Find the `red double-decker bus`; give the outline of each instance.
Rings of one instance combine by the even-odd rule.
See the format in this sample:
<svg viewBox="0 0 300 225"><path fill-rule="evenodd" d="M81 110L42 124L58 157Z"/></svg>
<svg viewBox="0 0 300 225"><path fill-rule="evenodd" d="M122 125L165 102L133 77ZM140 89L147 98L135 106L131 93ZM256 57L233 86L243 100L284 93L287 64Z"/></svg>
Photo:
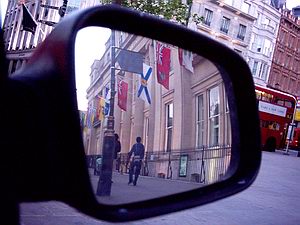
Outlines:
<svg viewBox="0 0 300 225"><path fill-rule="evenodd" d="M292 140L289 145L291 149L297 150L300 151L300 99L298 96L297 101L297 103L295 115L295 126Z"/></svg>
<svg viewBox="0 0 300 225"><path fill-rule="evenodd" d="M293 137L289 145L290 148L293 149L298 150L299 152L300 148L300 128L295 128L294 130Z"/></svg>
<svg viewBox="0 0 300 225"><path fill-rule="evenodd" d="M256 85L255 89L258 102L258 105L260 121L261 133L262 149L268 151L275 151L275 149L285 148L288 126L293 122L296 103L296 98L292 95L273 89Z"/></svg>

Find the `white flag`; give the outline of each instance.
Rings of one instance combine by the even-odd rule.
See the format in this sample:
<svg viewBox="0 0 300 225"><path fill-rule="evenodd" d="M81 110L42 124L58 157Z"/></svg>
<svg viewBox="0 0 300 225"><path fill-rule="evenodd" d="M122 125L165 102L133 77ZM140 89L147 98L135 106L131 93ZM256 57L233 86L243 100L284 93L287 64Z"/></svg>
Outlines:
<svg viewBox="0 0 300 225"><path fill-rule="evenodd" d="M182 65L188 70L192 73L194 73L193 64L192 66L193 58L193 53L189 51L184 50L183 52L182 61Z"/></svg>

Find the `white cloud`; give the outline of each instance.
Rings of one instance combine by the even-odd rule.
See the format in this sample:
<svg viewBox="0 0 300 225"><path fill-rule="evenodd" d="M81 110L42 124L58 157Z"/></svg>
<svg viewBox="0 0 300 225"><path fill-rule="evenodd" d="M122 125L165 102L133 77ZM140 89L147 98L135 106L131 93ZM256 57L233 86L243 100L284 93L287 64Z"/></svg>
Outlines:
<svg viewBox="0 0 300 225"><path fill-rule="evenodd" d="M300 0L287 0L286 4L287 8L291 10L293 8L300 5Z"/></svg>
<svg viewBox="0 0 300 225"><path fill-rule="evenodd" d="M4 16L6 12L7 8L7 0L1 0L0 5L0 9L1 9L0 13L0 17L1 27L4 21Z"/></svg>

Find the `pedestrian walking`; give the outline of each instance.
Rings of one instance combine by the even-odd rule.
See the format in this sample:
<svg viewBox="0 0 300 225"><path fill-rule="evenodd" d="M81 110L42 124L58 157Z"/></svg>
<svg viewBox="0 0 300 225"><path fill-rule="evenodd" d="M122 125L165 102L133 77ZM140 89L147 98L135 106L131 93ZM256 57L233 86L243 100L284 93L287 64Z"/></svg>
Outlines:
<svg viewBox="0 0 300 225"><path fill-rule="evenodd" d="M120 163L119 170L120 174L122 174L127 173L129 160L128 159L128 154L119 154L120 159Z"/></svg>
<svg viewBox="0 0 300 225"><path fill-rule="evenodd" d="M136 140L136 142L132 147L129 153L128 154L128 158L129 160L132 156L132 160L130 164L129 173L129 180L128 185L132 183L133 183L134 186L136 186L137 182L140 172L142 164L142 159L143 161L145 149L143 144L141 142L141 137L137 137ZM133 174L135 175L134 180L133 179Z"/></svg>

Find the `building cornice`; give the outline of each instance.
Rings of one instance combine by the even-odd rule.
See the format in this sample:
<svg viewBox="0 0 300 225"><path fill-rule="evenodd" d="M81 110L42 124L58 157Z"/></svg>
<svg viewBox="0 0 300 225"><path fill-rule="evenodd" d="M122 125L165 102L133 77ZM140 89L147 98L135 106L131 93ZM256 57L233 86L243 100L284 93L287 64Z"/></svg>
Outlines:
<svg viewBox="0 0 300 225"><path fill-rule="evenodd" d="M281 20L287 21L291 23L291 24L295 26L299 29L300 29L300 19L299 19L296 17L292 15L291 11L287 10L283 10L281 16Z"/></svg>
<svg viewBox="0 0 300 225"><path fill-rule="evenodd" d="M256 19L255 17L240 10L227 4L220 0L213 0L209 1L211 2L237 15L244 18L249 20L251 21L255 21Z"/></svg>
<svg viewBox="0 0 300 225"><path fill-rule="evenodd" d="M7 58L8 60L13 59L26 59L30 58L35 49L35 48L31 49L17 50L10 50L6 52Z"/></svg>
<svg viewBox="0 0 300 225"><path fill-rule="evenodd" d="M240 46L244 48L247 48L249 44L249 43L244 42L237 39L221 32L216 32L210 28L202 24L198 24L197 27L199 29L202 31L203 31L210 35L219 39L222 39L232 43L232 44Z"/></svg>
<svg viewBox="0 0 300 225"><path fill-rule="evenodd" d="M266 13L271 14L275 17L279 19L277 20L280 20L281 15L280 11L270 5L265 2L255 1L253 1L255 5L256 4L263 12L268 12ZM262 3L264 5L262 5L258 3Z"/></svg>

